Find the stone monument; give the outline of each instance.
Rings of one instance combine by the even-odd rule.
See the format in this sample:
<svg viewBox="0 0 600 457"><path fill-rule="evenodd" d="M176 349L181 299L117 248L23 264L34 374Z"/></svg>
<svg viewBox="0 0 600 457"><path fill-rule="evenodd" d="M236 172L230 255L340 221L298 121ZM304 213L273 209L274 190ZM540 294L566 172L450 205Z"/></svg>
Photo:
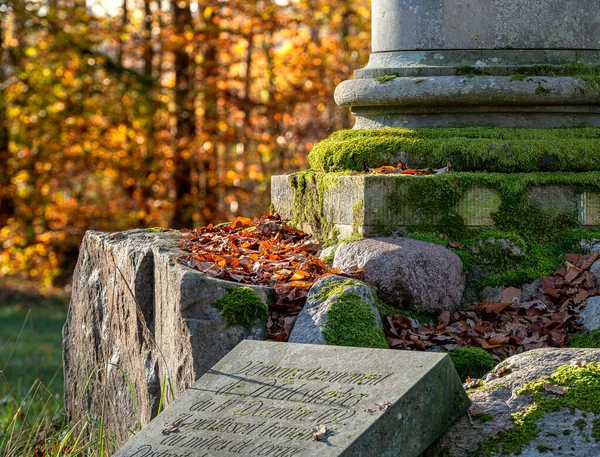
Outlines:
<svg viewBox="0 0 600 457"><path fill-rule="evenodd" d="M342 82L336 90L335 98L338 105L351 107L357 117L356 128L405 127L435 127L469 125L488 125L504 127L544 127L575 126L584 123L600 125L600 93L590 88L585 80L586 66L600 66L600 0L372 0L372 53L366 68L354 72L355 80ZM376 79L388 77L389 81L382 83Z"/></svg>
<svg viewBox="0 0 600 457"><path fill-rule="evenodd" d="M539 227L551 221L547 230L600 226L600 18L600 0L372 0L373 43L368 65L338 86L334 95L337 103L351 108L356 117L355 130L339 131L314 146L309 155L311 170L298 174L272 177L272 202L276 211L302 228L325 238L355 234L371 236L399 233L406 227L495 227L509 231L520 231L518 220L528 219L520 226ZM417 169L430 169L433 176L408 176L372 174L368 171L383 166L395 167L399 162L414 175Z"/></svg>
<svg viewBox="0 0 600 457"><path fill-rule="evenodd" d="M252 341L247 340L242 342L202 377L187 391L116 453L114 457L214 457L235 455L280 457L349 456L418 456L471 405L449 358L446 354Z"/></svg>

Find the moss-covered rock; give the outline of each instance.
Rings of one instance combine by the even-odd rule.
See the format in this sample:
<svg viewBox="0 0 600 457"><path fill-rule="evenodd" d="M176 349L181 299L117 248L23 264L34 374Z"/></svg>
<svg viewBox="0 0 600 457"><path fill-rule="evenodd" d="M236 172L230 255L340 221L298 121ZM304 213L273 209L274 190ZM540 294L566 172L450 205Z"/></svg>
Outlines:
<svg viewBox="0 0 600 457"><path fill-rule="evenodd" d="M540 449L552 449L551 455L557 457L598 455L600 444L595 438L600 411L600 351L595 349L554 349L549 348L529 351L510 357L488 374L484 383L468 391L472 403L471 418L463 417L444 433L436 443L423 453L423 457L437 457L442 448L449 457L487 457L529 455L539 455Z"/></svg>
<svg viewBox="0 0 600 457"><path fill-rule="evenodd" d="M265 322L268 317L268 308L255 291L248 287L233 287L228 289L226 295L213 303L213 307L220 311L225 319L228 327L239 326L249 329L258 322Z"/></svg>
<svg viewBox="0 0 600 457"><path fill-rule="evenodd" d="M321 279L314 284L308 296L306 305L298 317L289 341L295 343L326 344L344 346L388 348L380 317L375 306L376 298L369 286L357 280L335 276L330 276Z"/></svg>
<svg viewBox="0 0 600 457"><path fill-rule="evenodd" d="M497 363L488 352L481 348L475 347L460 347L450 351L449 355L462 381L469 377L472 378L480 378L495 367Z"/></svg>
<svg viewBox="0 0 600 457"><path fill-rule="evenodd" d="M544 171L600 171L600 128L594 127L538 129L472 127L451 128L348 130L342 130L334 133L326 139L314 145L309 155L309 162L314 171L324 172L361 171L385 165L395 165L400 161L414 168L430 167L435 168L445 167L449 162L455 171L523 172Z"/></svg>

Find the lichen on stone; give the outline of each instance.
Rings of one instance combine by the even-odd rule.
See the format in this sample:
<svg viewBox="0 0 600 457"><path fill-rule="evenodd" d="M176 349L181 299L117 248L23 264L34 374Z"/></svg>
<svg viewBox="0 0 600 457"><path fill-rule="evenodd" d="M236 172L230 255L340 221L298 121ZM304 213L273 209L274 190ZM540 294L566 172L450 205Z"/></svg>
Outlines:
<svg viewBox="0 0 600 457"><path fill-rule="evenodd" d="M254 290L248 287L230 287L224 296L213 303L212 306L221 312L227 323L227 327L240 326L249 329L254 325L260 322L265 322L268 317L268 307L262 300Z"/></svg>
<svg viewBox="0 0 600 457"><path fill-rule="evenodd" d="M591 413L597 416L600 415L600 362L592 362L583 366L563 365L553 374L531 381L515 393L519 396L528 395L531 399L531 404L523 410L513 414L514 428L500 433L499 438L489 438L478 443L477 447L468 454L474 457L490 457L494 455L512 455L521 453L524 447L536 439L541 431L536 422L547 414L564 410L578 410L584 413ZM549 392L545 389L546 385L563 387L563 394L557 394Z"/></svg>

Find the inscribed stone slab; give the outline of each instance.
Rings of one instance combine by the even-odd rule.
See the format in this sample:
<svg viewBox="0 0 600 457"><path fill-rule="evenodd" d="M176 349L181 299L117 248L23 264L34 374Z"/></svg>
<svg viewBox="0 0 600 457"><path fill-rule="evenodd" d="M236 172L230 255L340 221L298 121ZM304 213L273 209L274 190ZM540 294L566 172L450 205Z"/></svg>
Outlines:
<svg viewBox="0 0 600 457"><path fill-rule="evenodd" d="M247 340L241 343L202 377L172 405L162 413L116 453L114 457L179 457L266 456L270 457L389 456L417 456L461 415L469 407L469 401L448 355L434 353L251 341ZM328 432L323 440L313 440L313 427L317 425L324 425Z"/></svg>

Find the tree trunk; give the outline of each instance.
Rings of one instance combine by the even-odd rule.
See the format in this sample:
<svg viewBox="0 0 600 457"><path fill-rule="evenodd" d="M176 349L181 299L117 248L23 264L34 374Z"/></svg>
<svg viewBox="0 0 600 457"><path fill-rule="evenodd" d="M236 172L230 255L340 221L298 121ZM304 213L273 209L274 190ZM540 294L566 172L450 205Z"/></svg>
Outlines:
<svg viewBox="0 0 600 457"><path fill-rule="evenodd" d="M144 75L150 78L152 77L153 66L153 62L152 33L152 21L151 0L144 0L144 58Z"/></svg>
<svg viewBox="0 0 600 457"><path fill-rule="evenodd" d="M8 220L14 214L15 206L11 194L12 187L10 182L9 163L10 156L9 151L9 129L8 120L6 114L7 107L3 93L6 89L8 74L8 53L5 49L4 42L4 25L5 17L0 18L0 227L5 226Z"/></svg>
<svg viewBox="0 0 600 457"><path fill-rule="evenodd" d="M192 18L189 0L172 0L171 4L174 15L174 25L175 33L180 39L174 52L175 88L175 101L177 121L176 125L174 167L175 209L171 226L176 229L191 227L193 211L193 186L192 177L193 167L191 149L191 141L195 133L195 122L194 95L192 89L193 76L194 72L191 66L191 60L186 50L184 35L187 30L192 30Z"/></svg>
<svg viewBox="0 0 600 457"><path fill-rule="evenodd" d="M122 20L120 29L118 33L118 51L117 58L119 65L123 65L123 55L124 51L123 49L124 45L122 36L126 33L127 28L128 16L128 9L127 0L123 0L122 13Z"/></svg>
<svg viewBox="0 0 600 457"><path fill-rule="evenodd" d="M205 36L206 48L202 65L204 114L202 123L203 133L211 147L203 151L201 163L204 185L202 191L202 216L206 222L212 222L219 216L218 205L218 197L220 184L217 176L218 152L219 148L218 143L219 139L218 126L219 119L217 82L219 76L217 43L219 35L219 27L216 20L216 13L214 8L211 13L205 16Z"/></svg>

